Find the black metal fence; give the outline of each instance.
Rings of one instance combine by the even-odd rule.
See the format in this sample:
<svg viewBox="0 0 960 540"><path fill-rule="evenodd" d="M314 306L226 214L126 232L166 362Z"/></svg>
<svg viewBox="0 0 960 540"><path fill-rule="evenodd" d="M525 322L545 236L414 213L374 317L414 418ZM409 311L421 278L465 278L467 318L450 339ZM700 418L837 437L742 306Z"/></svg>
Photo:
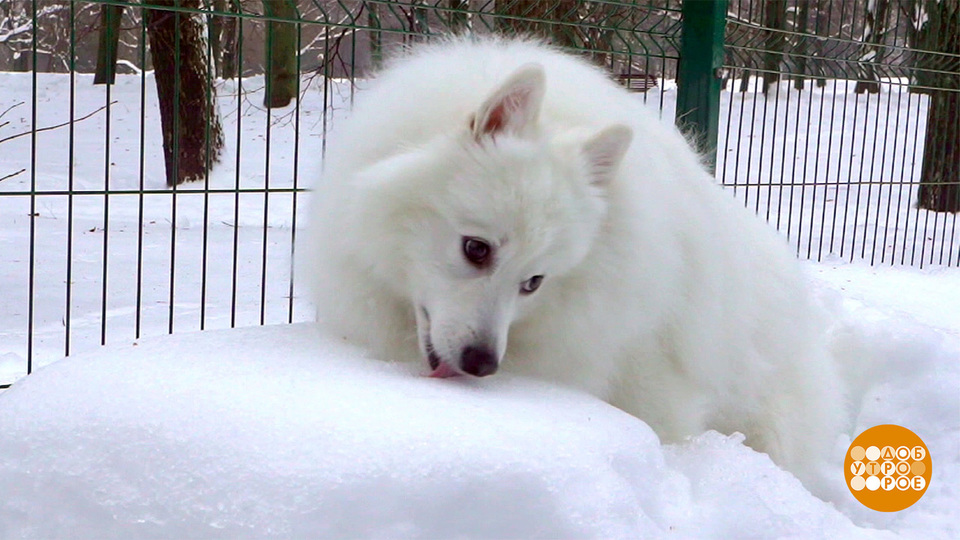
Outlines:
<svg viewBox="0 0 960 540"><path fill-rule="evenodd" d="M648 100L665 98L658 90L676 71L680 14L676 7L607 2L441 2L225 1L174 0L137 3L119 1L15 0L0 5L0 321L0 387L60 356L104 344L136 340L141 336L247 325L291 322L312 319L311 307L301 300L291 262L305 200L304 185L319 171L326 133L348 107L356 87L395 48L451 31L535 33L581 50L616 72L627 84L644 86ZM184 101L191 21L201 23L206 62L197 81L205 95L185 111L176 102L164 118L158 56L175 51L175 101ZM279 108L266 99L273 59L266 51L283 38L281 30L294 35L293 103ZM188 169L187 139L180 136L211 102L218 113L220 137L202 137L204 165L214 165L183 184L179 172ZM173 33L157 37L160 26L172 22ZM171 116L174 135L162 135Z"/></svg>
<svg viewBox="0 0 960 540"><path fill-rule="evenodd" d="M396 47L451 32L537 34L591 59L669 119L675 115L684 7L679 0L632 2L461 0L402 1L168 0L134 3L117 0L6 0L0 12L0 388L38 366L82 349L163 333L310 320L311 308L301 297L291 262L311 179L319 172L326 135L349 107L355 90ZM890 1L885 30L864 45L863 2L810 2L806 2L730 1L727 19L704 23L726 27L725 91L720 94L717 178L736 196L787 234L802 257L864 258L873 263L960 265L960 238L955 214L917 209L931 99L958 93L958 54L934 50L940 45L906 27L902 5ZM171 53L181 70L192 24L202 29L203 68L195 79L204 94L188 108L178 96L164 110L161 70L150 49ZM199 173L179 184L186 169L189 123L217 112L221 142L205 120ZM291 72L293 102L282 107L271 101L286 69ZM294 66L269 53L283 43L294 48ZM877 82L877 93L855 94L857 80ZM171 22L179 26L164 40L156 29ZM188 83L186 74L172 81L175 97ZM884 52L863 60L870 47Z"/></svg>
<svg viewBox="0 0 960 540"><path fill-rule="evenodd" d="M753 209L790 237L800 256L819 260L831 254L848 260L865 259L871 263L960 266L960 232L955 211L960 210L960 33L960 2L928 2L920 0L772 1L753 0L735 3L728 16L725 69L728 79L721 116L723 147L719 154L718 179Z"/></svg>

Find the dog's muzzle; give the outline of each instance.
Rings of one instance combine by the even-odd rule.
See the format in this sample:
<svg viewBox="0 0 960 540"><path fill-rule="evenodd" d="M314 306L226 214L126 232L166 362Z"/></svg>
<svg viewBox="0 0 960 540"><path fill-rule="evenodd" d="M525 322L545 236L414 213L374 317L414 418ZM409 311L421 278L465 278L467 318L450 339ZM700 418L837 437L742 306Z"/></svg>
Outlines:
<svg viewBox="0 0 960 540"><path fill-rule="evenodd" d="M496 355L488 349L481 347L468 346L462 351L459 363L459 371L443 360L429 347L428 360L432 372L429 377L444 378L457 376L463 373L479 377L490 375L497 371L499 362Z"/></svg>
<svg viewBox="0 0 960 540"><path fill-rule="evenodd" d="M459 365L455 367L440 357L434 349L430 335L430 320L429 313L426 309L421 307L422 313L427 326L423 335L427 359L431 370L430 377L443 378L458 376L463 373L479 377L490 375L497 371L499 364L498 355L491 349L483 345L469 345L463 348L460 354Z"/></svg>

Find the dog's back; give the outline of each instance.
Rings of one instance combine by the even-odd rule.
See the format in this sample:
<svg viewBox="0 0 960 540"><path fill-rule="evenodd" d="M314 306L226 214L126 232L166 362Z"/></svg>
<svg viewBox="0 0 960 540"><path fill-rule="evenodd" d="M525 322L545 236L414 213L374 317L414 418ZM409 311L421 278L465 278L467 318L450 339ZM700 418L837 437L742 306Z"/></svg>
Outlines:
<svg viewBox="0 0 960 540"><path fill-rule="evenodd" d="M666 133L647 129L650 123L658 124L652 112L635 99L624 100L625 92L600 69L533 41L456 39L418 46L409 53L398 56L388 68L377 76L369 89L361 91L354 114L332 142L331 166L343 165L350 167L379 160L400 148L425 143L432 137L456 129L506 76L526 64L536 63L544 68L548 83L540 119L544 130L603 126L614 123L629 123L640 120L635 126L645 130L637 136L642 139L646 133L662 139ZM366 151L362 155L334 150L361 144ZM351 159L350 164L340 162L339 158ZM682 142L674 133L668 136Z"/></svg>

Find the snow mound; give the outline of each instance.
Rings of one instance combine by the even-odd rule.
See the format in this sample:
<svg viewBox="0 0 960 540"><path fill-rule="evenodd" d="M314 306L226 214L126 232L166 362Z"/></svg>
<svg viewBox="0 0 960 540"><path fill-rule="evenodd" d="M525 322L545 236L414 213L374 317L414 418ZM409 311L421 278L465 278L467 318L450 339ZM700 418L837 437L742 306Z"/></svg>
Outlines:
<svg viewBox="0 0 960 540"><path fill-rule="evenodd" d="M69 358L26 378L0 398L0 487L0 537L232 537L278 535L300 537L452 537L457 535L539 537L630 536L658 530L656 523L638 508L661 513L665 469L657 438L645 424L590 397L515 378L441 381L418 376L411 368L366 360L353 350L316 339L310 326L297 325L183 335Z"/></svg>
<svg viewBox="0 0 960 540"><path fill-rule="evenodd" d="M108 348L59 361L22 380L0 396L0 538L243 538L280 537L498 538L885 537L892 533L858 527L834 506L810 495L797 480L742 444L742 438L710 432L679 446L662 446L646 424L590 396L507 374L481 380L462 377L444 380L423 377L418 367L383 363L317 334L313 325L301 324L176 335ZM947 499L931 509L943 520Z"/></svg>

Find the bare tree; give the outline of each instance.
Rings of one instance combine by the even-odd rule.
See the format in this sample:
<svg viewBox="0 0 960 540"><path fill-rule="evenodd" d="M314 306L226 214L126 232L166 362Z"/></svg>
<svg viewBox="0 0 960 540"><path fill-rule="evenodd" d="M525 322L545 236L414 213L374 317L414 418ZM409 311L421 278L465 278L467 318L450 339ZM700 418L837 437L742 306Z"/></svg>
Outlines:
<svg viewBox="0 0 960 540"><path fill-rule="evenodd" d="M515 35L531 35L543 38L563 47L574 48L578 46L578 42L575 26L579 19L579 9L581 2L574 0L553 0L545 1L523 0L496 0L494 8L498 16L497 25L501 31Z"/></svg>
<svg viewBox="0 0 960 540"><path fill-rule="evenodd" d="M203 180L213 164L219 161L224 143L222 127L215 104L216 94L212 84L207 53L204 15L193 13L149 8L147 12L148 36L158 94L167 182L171 186L188 181ZM150 6L200 9L200 0L152 0Z"/></svg>
<svg viewBox="0 0 960 540"><path fill-rule="evenodd" d="M0 43L9 49L12 54L14 62L12 67L14 71L28 71L27 52L32 47L33 21L32 14L27 11L27 2L5 2L0 4Z"/></svg>
<svg viewBox="0 0 960 540"><path fill-rule="evenodd" d="M794 88L801 91L804 87L804 81L806 76L807 66L806 57L809 53L809 41L807 36L810 16L810 2L805 1L801 1L796 12L796 20L795 27L798 35L797 38L796 51L798 55L797 62L797 72L794 78Z"/></svg>
<svg viewBox="0 0 960 540"><path fill-rule="evenodd" d="M862 37L862 52L858 60L858 80L854 90L858 95L865 92L874 93L879 93L879 79L873 66L882 63L884 50L883 43L885 32L889 4L887 0L868 0L865 6L865 20Z"/></svg>
<svg viewBox="0 0 960 540"><path fill-rule="evenodd" d="M400 8L404 19L406 32L404 32L403 37L404 43L414 43L422 41L430 33L429 20L429 12L426 5L423 0L410 0L410 8Z"/></svg>
<svg viewBox="0 0 960 540"><path fill-rule="evenodd" d="M270 20L267 25L265 53L265 75L266 87L264 97L264 107L286 107L296 96L298 81L297 58L297 25L293 23ZM298 13L294 0L261 0L265 15L286 21L296 20Z"/></svg>
<svg viewBox="0 0 960 540"><path fill-rule="evenodd" d="M764 25L766 29L765 45L766 51L763 64L763 94L767 96L769 88L780 80L780 67L786 43L785 29L786 21L786 0L766 0L764 14Z"/></svg>
<svg viewBox="0 0 960 540"><path fill-rule="evenodd" d="M213 45L214 63L217 75L221 78L228 79L237 77L238 73L237 65L238 47L238 28L239 24L238 17L227 15L214 15L211 20ZM239 0L214 0L213 5L215 11L219 13L239 13L240 7Z"/></svg>
<svg viewBox="0 0 960 540"><path fill-rule="evenodd" d="M24 71L35 69L50 71L69 71L74 60L69 53L71 30L75 20L95 12L95 4L56 0L35 1L29 0L0 0L0 64L6 59L13 59L9 66L15 71ZM31 63L35 52L38 61L43 62L38 65ZM35 31L34 22L43 31Z"/></svg>
<svg viewBox="0 0 960 540"><path fill-rule="evenodd" d="M829 0L815 0L815 8L816 16L814 29L818 38L815 41L813 54L820 59L824 56L823 46L824 40L818 37L823 35L829 32L829 14L824 8L824 3ZM826 86L827 82L821 65L815 62L816 82L816 86L822 88Z"/></svg>

